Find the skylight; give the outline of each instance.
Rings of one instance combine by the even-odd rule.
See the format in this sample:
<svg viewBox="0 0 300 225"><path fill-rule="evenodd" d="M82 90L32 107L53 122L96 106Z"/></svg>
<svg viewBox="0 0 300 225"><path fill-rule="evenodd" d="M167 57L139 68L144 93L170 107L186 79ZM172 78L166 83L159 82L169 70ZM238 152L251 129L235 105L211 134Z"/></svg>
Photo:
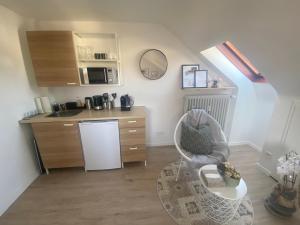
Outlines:
<svg viewBox="0 0 300 225"><path fill-rule="evenodd" d="M247 78L253 82L258 83L266 83L267 81L264 76L261 75L261 74L255 66L229 41L228 41L216 46L219 51L238 69L239 69L241 73L245 75Z"/></svg>

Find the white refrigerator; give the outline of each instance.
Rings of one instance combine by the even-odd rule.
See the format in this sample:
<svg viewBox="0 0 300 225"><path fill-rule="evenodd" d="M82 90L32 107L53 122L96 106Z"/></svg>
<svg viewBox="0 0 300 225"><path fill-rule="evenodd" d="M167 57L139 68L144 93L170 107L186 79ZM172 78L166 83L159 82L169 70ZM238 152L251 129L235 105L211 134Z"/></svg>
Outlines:
<svg viewBox="0 0 300 225"><path fill-rule="evenodd" d="M121 162L119 134L118 121L116 120L109 120L107 121L91 121L83 122L79 123L80 132L85 162L85 170L101 170L121 168Z"/></svg>

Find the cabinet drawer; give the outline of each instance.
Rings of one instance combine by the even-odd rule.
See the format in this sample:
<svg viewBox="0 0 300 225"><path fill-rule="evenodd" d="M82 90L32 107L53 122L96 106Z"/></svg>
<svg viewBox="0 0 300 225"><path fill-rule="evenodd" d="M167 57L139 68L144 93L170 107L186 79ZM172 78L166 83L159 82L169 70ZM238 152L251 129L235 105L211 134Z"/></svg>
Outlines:
<svg viewBox="0 0 300 225"><path fill-rule="evenodd" d="M130 119L119 119L119 127L120 129L125 128L132 128L145 127L145 118L134 118Z"/></svg>
<svg viewBox="0 0 300 225"><path fill-rule="evenodd" d="M145 149L146 149L144 144L138 144L136 145L122 145L121 147L121 151L123 152L130 151L128 152L133 151L139 150L140 151L145 151Z"/></svg>
<svg viewBox="0 0 300 225"><path fill-rule="evenodd" d="M122 162L129 162L142 161L146 160L146 151L144 150L131 150L127 151L122 151Z"/></svg>
<svg viewBox="0 0 300 225"><path fill-rule="evenodd" d="M84 166L83 154L82 151L79 133L78 126L77 122L52 122L50 123L38 123L32 124L33 131L41 156L43 163L46 168L54 168L71 167Z"/></svg>
<svg viewBox="0 0 300 225"><path fill-rule="evenodd" d="M122 128L124 129L120 129L120 134L121 140L124 139L124 140L127 139L135 139L144 138L145 136L145 128Z"/></svg>
<svg viewBox="0 0 300 225"><path fill-rule="evenodd" d="M144 145L145 143L145 138L144 136L141 136L137 137L133 137L121 138L120 140L121 146L126 145Z"/></svg>

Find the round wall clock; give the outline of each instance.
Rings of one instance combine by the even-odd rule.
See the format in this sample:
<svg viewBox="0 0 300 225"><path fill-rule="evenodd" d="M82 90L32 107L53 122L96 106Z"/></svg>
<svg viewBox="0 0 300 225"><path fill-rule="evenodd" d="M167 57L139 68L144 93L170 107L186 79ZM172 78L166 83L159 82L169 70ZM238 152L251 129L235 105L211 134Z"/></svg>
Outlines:
<svg viewBox="0 0 300 225"><path fill-rule="evenodd" d="M150 49L145 52L141 57L140 62L140 70L144 77L145 77L152 80L156 80L160 78L166 73L168 65L168 62L166 57L160 50L154 49Z"/></svg>

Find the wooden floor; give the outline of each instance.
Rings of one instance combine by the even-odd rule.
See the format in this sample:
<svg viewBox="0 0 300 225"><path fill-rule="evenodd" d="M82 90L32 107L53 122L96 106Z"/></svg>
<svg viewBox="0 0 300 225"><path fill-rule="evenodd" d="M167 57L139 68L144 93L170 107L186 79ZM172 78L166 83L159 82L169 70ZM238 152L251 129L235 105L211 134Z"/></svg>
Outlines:
<svg viewBox="0 0 300 225"><path fill-rule="evenodd" d="M52 171L50 175L44 175L39 177L8 210L0 219L0 225L101 225L173 225L175 224L162 207L156 192L156 179L160 171L167 163L178 159L178 155L173 147L159 147L148 150L148 165L146 169L142 163L129 165L124 169L110 171L84 172L78 169L58 170ZM283 220L269 214L265 209L263 205L263 199L271 190L274 181L257 170L255 164L259 156L254 150L246 146L232 148L232 154L230 159L236 166L243 176L248 186L248 192L252 200L255 213L255 220L254 224L265 225L300 225L300 220L299 213L291 219Z"/></svg>

